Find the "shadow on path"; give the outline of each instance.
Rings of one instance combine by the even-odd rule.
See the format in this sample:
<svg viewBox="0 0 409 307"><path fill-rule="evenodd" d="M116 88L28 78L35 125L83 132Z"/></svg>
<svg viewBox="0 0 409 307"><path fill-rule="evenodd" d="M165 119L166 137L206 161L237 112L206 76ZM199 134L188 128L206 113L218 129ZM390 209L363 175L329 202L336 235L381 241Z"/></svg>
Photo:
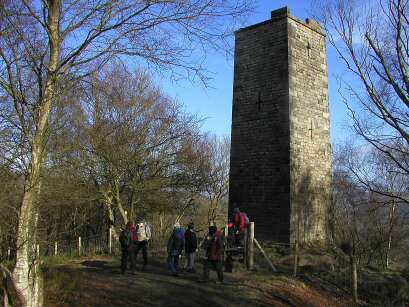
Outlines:
<svg viewBox="0 0 409 307"><path fill-rule="evenodd" d="M239 278L234 277L230 274L225 276L227 281L222 285L215 284L216 272L211 273L212 281L205 283L200 282L201 264L197 264L197 274L183 274L178 277L171 276L167 270L165 261L156 260L149 263L144 271L137 271L135 275L128 273L120 274L119 263L113 260L87 260L73 265L56 268L60 273L69 276L79 275L71 295L55 293L46 294L46 306L113 306L117 307L126 306L157 306L176 307L209 306L213 307L222 306L267 306L260 298L260 293L244 285ZM63 303L58 300L64 297Z"/></svg>
<svg viewBox="0 0 409 307"><path fill-rule="evenodd" d="M82 265L88 267L103 268L107 263L107 261L95 260L88 260L80 263Z"/></svg>
<svg viewBox="0 0 409 307"><path fill-rule="evenodd" d="M221 285L215 284L216 272L211 272L212 281L205 283L200 282L200 275L202 271L202 263L197 263L195 274L184 274L179 277L174 277L168 272L165 260L161 258L153 259L143 271L139 270L134 274L129 273L121 274L118 260L100 257L102 258L83 261L74 261L66 265L54 267L47 272L45 280L45 306L84 306L91 307L95 306L114 307L144 306L189 307L201 306L212 307L234 307L247 306L251 307L266 306L303 306L307 307L330 306L348 306L337 300L333 300L329 294L312 288L297 280L293 280L284 276L272 276L271 273L261 272L257 273L245 271L225 274L225 283Z"/></svg>

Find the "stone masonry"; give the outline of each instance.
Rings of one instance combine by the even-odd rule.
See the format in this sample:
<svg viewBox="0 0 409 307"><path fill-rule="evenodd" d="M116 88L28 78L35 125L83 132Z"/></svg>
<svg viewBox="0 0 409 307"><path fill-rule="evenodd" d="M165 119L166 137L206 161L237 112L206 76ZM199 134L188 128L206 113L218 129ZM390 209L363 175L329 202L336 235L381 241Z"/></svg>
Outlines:
<svg viewBox="0 0 409 307"><path fill-rule="evenodd" d="M234 207L242 208L255 223L255 236L261 240L287 243L294 242L297 232L301 245L325 245L327 240L327 210L331 199L332 171L326 54L325 43L325 36L319 24L312 20L301 21L291 15L287 7L272 12L270 20L236 31L232 123L229 210L230 216Z"/></svg>

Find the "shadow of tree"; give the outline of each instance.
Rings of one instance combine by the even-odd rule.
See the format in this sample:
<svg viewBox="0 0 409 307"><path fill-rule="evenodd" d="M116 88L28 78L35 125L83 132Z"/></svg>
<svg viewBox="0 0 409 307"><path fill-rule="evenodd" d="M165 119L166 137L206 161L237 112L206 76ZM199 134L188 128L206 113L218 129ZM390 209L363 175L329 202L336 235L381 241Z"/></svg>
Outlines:
<svg viewBox="0 0 409 307"><path fill-rule="evenodd" d="M128 274L119 274L119 263L115 262L95 261L83 261L79 267L56 268L63 274L69 276L75 273L83 278L76 283L75 291L64 295L65 299L63 303L59 303L57 298L63 296L61 292L56 295L48 294L47 306L113 306L117 307L124 306L161 306L165 305L170 307L197 306L265 306L262 300L254 294L254 290L243 285L243 279L226 273L226 282L222 285L217 285L213 281L205 283L199 282L202 265L198 263L197 268L198 274L186 274L179 277L173 277L168 273L164 259L151 261L145 271L137 271L136 275ZM216 280L216 273L212 272L210 276Z"/></svg>
<svg viewBox="0 0 409 307"><path fill-rule="evenodd" d="M316 246L325 246L328 242L328 211L331 199L331 187L326 181L319 177L313 177L311 169L306 169L304 173L299 177L293 177L291 196L291 242L294 242L297 235L301 246L305 247Z"/></svg>

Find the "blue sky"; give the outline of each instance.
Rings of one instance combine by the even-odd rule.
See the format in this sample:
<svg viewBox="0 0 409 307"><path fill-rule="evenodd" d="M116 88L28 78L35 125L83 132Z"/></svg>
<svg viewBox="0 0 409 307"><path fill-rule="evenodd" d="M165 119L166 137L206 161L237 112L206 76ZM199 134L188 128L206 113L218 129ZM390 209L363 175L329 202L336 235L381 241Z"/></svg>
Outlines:
<svg viewBox="0 0 409 307"><path fill-rule="evenodd" d="M233 84L233 59L227 59L225 55L212 52L206 55L206 60L205 65L206 69L212 72L212 78L209 88L205 88L200 84L193 84L188 81L180 81L177 83L173 83L165 79L162 81L163 91L183 104L188 112L195 113L206 119L201 129L205 132L210 132L220 136L225 135L230 135L231 123L232 90ZM331 136L334 145L347 137L349 131L346 126L348 117L348 113L339 96L338 91L339 86L336 77L344 71L344 65L340 61L334 50L327 43L329 89L331 120ZM294 0L290 1L270 0L259 0L255 11L249 17L245 25L251 25L269 19L271 11L286 6L290 7L292 15L301 19L311 17L311 1L307 0Z"/></svg>

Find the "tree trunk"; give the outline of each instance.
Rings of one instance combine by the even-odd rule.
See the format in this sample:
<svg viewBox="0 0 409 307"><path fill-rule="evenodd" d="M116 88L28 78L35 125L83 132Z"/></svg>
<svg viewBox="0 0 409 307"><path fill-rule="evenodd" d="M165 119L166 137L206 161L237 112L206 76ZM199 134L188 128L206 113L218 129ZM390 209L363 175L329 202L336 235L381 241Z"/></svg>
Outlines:
<svg viewBox="0 0 409 307"><path fill-rule="evenodd" d="M351 267L351 280L353 299L353 300L356 305L358 301L358 281L357 268L357 264L355 255L351 255L350 257Z"/></svg>
<svg viewBox="0 0 409 307"><path fill-rule="evenodd" d="M0 279L1 277L0 286L2 291L3 299L3 306L6 307L12 307L15 301L16 303L17 299L18 298L12 298L11 295L12 294L9 288L8 283L8 279L11 278L10 273L1 263L0 265L0 274L1 272ZM13 280L10 281L13 283Z"/></svg>
<svg viewBox="0 0 409 307"><path fill-rule="evenodd" d="M36 110L35 127L34 136L30 139L31 151L31 162L25 185L18 225L17 243L16 264L13 274L16 288L23 300L23 306L32 307L42 306L41 297L42 297L41 280L39 268L39 264L36 258L35 245L36 247L35 237L37 226L38 217L37 202L41 181L41 170L45 154L46 132L49 118L53 105L57 80L57 70L59 59L60 50L59 27L59 18L61 2L57 0L55 1L48 1L48 10L49 46L50 54L48 67L48 73L43 95Z"/></svg>
<svg viewBox="0 0 409 307"><path fill-rule="evenodd" d="M388 244L385 257L386 258L385 263L386 268L389 268L389 261L390 261L389 257L391 248L392 240L392 235L394 224L394 216L396 204L394 198L392 201L392 207L390 208L389 217L389 221L388 240Z"/></svg>
<svg viewBox="0 0 409 307"><path fill-rule="evenodd" d="M27 180L20 212L17 241L16 264L13 273L13 277L16 289L23 301L23 306L33 307L41 305L39 292L41 292L39 284L41 279L39 275L38 261L36 258L36 232L38 217L36 199L39 193L40 185L40 179L39 175L40 169L40 160L37 152L33 152L31 175Z"/></svg>
<svg viewBox="0 0 409 307"><path fill-rule="evenodd" d="M295 233L294 248L294 256L293 271L293 275L294 279L297 275L299 258L299 250L300 230L300 209L298 205L297 206L295 219L297 220L295 221L296 227Z"/></svg>
<svg viewBox="0 0 409 307"><path fill-rule="evenodd" d="M105 204L107 208L108 216L110 222L110 226L112 230L112 234L115 239L119 239L118 233L115 226L115 219L112 207L112 198L105 196Z"/></svg>
<svg viewBox="0 0 409 307"><path fill-rule="evenodd" d="M356 246L356 240L355 233L352 238L352 244L349 255L350 256L350 260L351 280L351 288L353 299L354 304L357 305L358 301L358 280L357 267ZM356 222L354 219L355 225L356 228Z"/></svg>
<svg viewBox="0 0 409 307"><path fill-rule="evenodd" d="M128 219L127 212L125 211L120 197L119 178L116 178L115 181L115 185L114 187L115 191L114 196L115 194L115 201L118 209L121 215L125 226L128 222Z"/></svg>

